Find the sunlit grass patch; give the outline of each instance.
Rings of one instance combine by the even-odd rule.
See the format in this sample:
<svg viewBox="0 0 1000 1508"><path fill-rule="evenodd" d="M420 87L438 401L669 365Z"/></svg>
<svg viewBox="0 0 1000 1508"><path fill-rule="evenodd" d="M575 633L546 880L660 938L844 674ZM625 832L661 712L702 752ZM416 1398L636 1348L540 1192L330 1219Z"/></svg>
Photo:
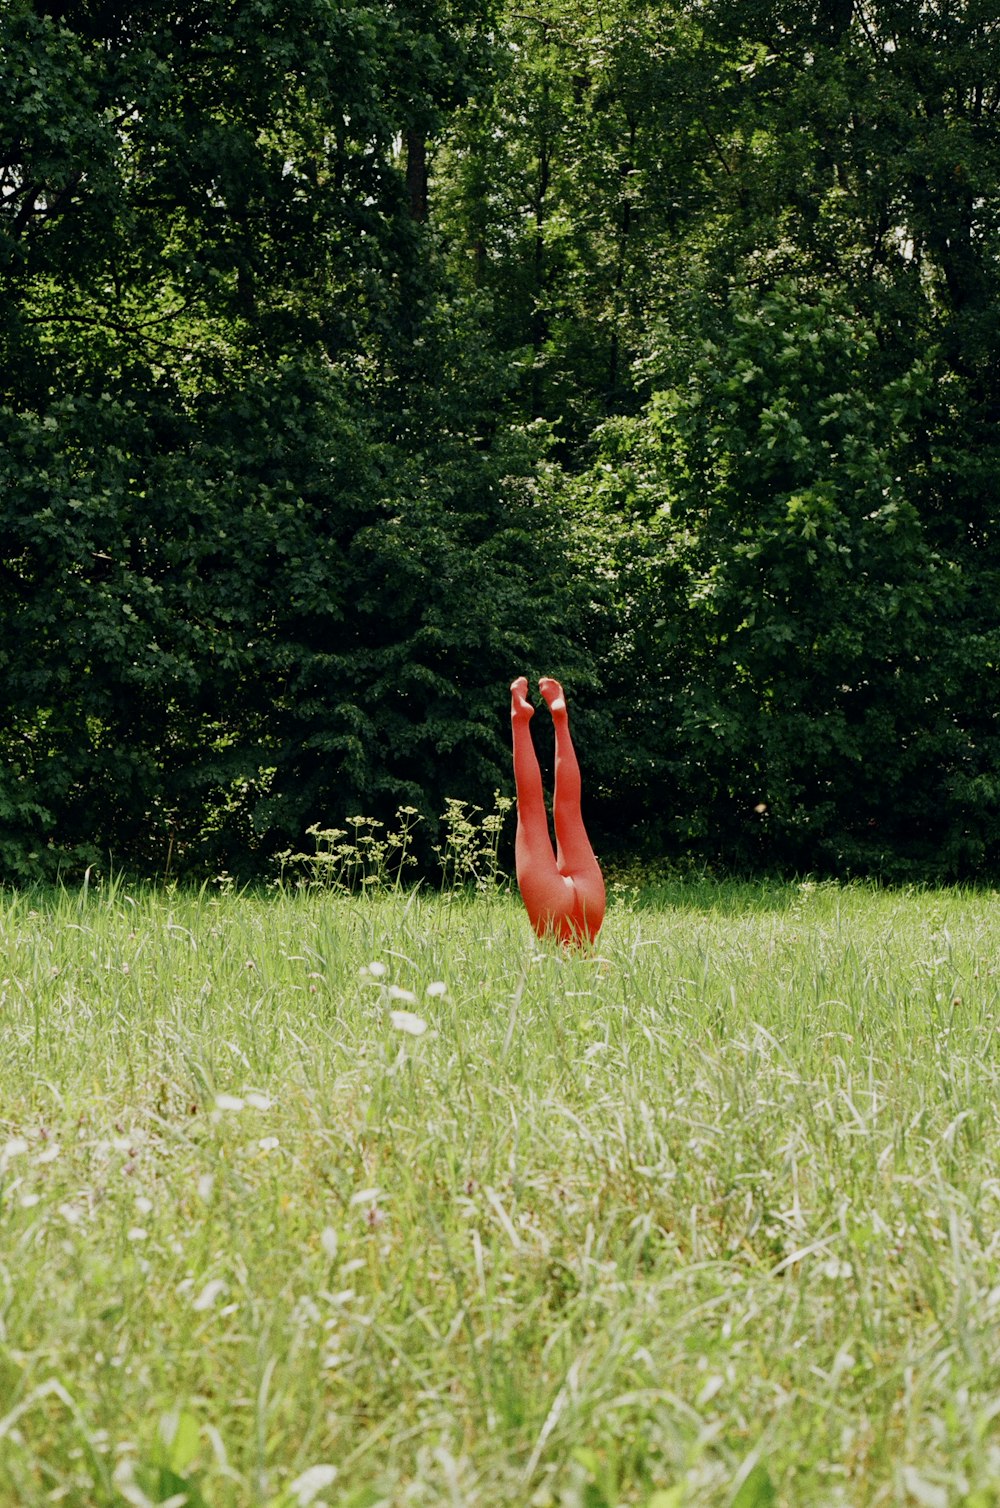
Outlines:
<svg viewBox="0 0 1000 1508"><path fill-rule="evenodd" d="M362 895L105 892L7 896L0 907L4 1044L0 1105L0 1502L33 1503L354 1504L612 1505L995 1502L1000 1491L995 1399L1000 1378L997 899L968 891L906 893L817 885L733 887L703 880L620 897L592 954L539 946L514 898L494 894L464 905L418 892Z"/></svg>

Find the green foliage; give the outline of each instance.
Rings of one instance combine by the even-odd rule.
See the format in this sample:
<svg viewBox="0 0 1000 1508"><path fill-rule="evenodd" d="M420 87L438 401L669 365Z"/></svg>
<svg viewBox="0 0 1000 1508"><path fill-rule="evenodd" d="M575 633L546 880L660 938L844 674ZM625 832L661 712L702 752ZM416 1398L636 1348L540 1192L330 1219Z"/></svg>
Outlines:
<svg viewBox="0 0 1000 1508"><path fill-rule="evenodd" d="M922 670L948 590L948 566L929 548L900 478L909 426L918 418L928 375L917 366L891 385L877 381L876 341L836 296L781 285L762 298L735 294L724 315L723 343L708 342L683 387L654 397L649 420L676 467L669 506L685 568L689 666L678 729L691 763L712 805L723 842L748 848L744 834L758 827L762 854L775 838L786 859L805 863L820 841L854 842L877 858L882 825L905 812L884 810L887 783L904 793L917 774L907 737L918 736L928 689Z"/></svg>
<svg viewBox="0 0 1000 1508"><path fill-rule="evenodd" d="M502 699L512 664L555 663L565 602L544 602L549 558L560 554L560 524L530 494L531 445L496 427L494 402L504 371L466 354L479 335L475 305L446 296L432 246L411 216L396 144L399 131L429 130L470 88L480 14L475 4L337 10L315 0L269 0L237 16L226 7L11 9L5 19L0 298L8 312L0 355L0 662L7 714L0 729L3 873L22 879L113 857L143 872L254 870L326 813L365 809L384 821L403 800L435 815L451 788L485 799L504 775Z"/></svg>
<svg viewBox="0 0 1000 1508"><path fill-rule="evenodd" d="M283 885L291 878L297 885L316 886L336 894L375 893L398 889L418 870L450 895L465 891L489 894L508 887L499 854L507 818L513 806L513 799L496 791L492 810L486 812L457 798L448 798L439 823L441 838L429 847L435 861L420 855L417 830L423 818L414 806L399 808L393 826L361 815L346 818L346 828L323 828L315 823L306 830L315 843L312 853L285 851L277 855Z"/></svg>
<svg viewBox="0 0 1000 1508"><path fill-rule="evenodd" d="M305 870L307 878L298 882L343 894L353 894L359 891L381 891L400 888L407 873L418 861L412 852L414 828L420 817L415 807L399 808L395 827L387 830L385 823L359 815L346 818L348 827L326 829L314 824L306 830L316 845L313 853L283 852L277 856L281 869L282 882L300 868Z"/></svg>
<svg viewBox="0 0 1000 1508"><path fill-rule="evenodd" d="M997 419L1000 409L1000 40L988 5L786 0L615 0L601 7L550 0L531 11L491 0L257 1L251 6L8 2L0 19L0 875L21 880L113 860L147 873L253 874L351 810L388 823L402 803L434 822L450 797L483 810L509 776L504 692L516 671L557 672L567 683L601 846L647 842L701 860L902 873L984 873L1000 861Z"/></svg>
<svg viewBox="0 0 1000 1508"><path fill-rule="evenodd" d="M550 423L571 466L596 424L610 414L633 411L644 386L641 369L651 313L661 306L681 262L679 235L686 212L703 198L712 152L698 116L700 91L710 83L713 51L688 7L622 0L600 7L549 0L531 9L507 7L502 44L493 50L491 79L453 119L445 136L437 217L447 238L451 268L491 302L493 339L512 359L521 378L512 399L520 418Z"/></svg>
<svg viewBox="0 0 1000 1508"><path fill-rule="evenodd" d="M612 542L603 563L612 605L605 639L610 722L628 729L629 761L605 770L606 824L645 817L660 840L743 864L957 874L994 861L1000 832L988 777L995 744L984 739L983 706L966 702L970 681L983 681L995 659L995 639L955 616L970 586L967 562L939 549L934 524L922 518L910 463L935 405L932 367L917 362L887 382L874 330L865 327L842 297L784 281L762 295L740 292L701 317L711 336L662 354L662 372L676 383L654 394L642 419L606 425L596 466L573 482L568 496L579 515L578 538L595 562L603 538ZM648 805L650 784L670 791L667 807ZM982 804L977 817L969 800L971 778ZM632 674L621 693L613 688L623 670Z"/></svg>
<svg viewBox="0 0 1000 1508"><path fill-rule="evenodd" d="M0 650L13 716L3 730L10 806L20 825L9 837L29 874L39 852L54 864L111 850L139 867L239 867L293 841L323 812L366 808L383 821L403 801L436 815L451 784L486 797L507 774L501 730L510 663L558 663L563 602L545 604L546 561L559 553L558 520L504 473L516 459L441 447L411 456L374 435L338 384L318 370L286 366L175 425L171 451L136 402L65 400L43 420L8 413L0 523L5 538L10 629Z"/></svg>
<svg viewBox="0 0 1000 1508"><path fill-rule="evenodd" d="M500 866L500 847L506 821L514 805L513 798L495 791L493 810L483 813L482 808L451 797L442 816L443 840L433 848L440 866L443 889L452 893L464 889L481 893L492 893L506 886L506 879Z"/></svg>

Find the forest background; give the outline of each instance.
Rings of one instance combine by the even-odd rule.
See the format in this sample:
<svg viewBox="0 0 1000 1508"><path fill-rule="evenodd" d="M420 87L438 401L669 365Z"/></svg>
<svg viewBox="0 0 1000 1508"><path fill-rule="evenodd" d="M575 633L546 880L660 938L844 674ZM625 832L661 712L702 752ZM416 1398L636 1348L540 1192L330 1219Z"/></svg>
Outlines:
<svg viewBox="0 0 1000 1508"><path fill-rule="evenodd" d="M20 882L107 861L152 874L260 873L311 824L414 805L432 823L449 797L486 806L510 784L505 691L513 674L559 674L570 692L594 836L602 852L679 855L731 867L941 878L995 876L1000 866L998 427L1000 396L1000 24L994 0L290 0L0 3L0 879Z"/></svg>

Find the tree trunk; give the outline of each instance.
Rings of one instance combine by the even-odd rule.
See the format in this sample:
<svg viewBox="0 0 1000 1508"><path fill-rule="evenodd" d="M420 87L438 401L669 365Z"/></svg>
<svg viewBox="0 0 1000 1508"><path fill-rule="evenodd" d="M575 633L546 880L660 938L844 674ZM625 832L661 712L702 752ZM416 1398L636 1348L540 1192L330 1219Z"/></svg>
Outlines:
<svg viewBox="0 0 1000 1508"><path fill-rule="evenodd" d="M428 182L426 142L423 136L415 131L408 131L405 136L406 160L406 181L410 210L413 219L420 223L426 222L428 210Z"/></svg>

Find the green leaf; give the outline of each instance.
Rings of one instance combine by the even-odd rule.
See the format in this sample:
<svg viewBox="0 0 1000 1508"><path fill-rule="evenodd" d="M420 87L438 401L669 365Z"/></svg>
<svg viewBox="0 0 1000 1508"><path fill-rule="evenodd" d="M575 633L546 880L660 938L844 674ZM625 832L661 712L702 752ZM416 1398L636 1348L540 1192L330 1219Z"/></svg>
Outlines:
<svg viewBox="0 0 1000 1508"><path fill-rule="evenodd" d="M610 1502L602 1488L595 1482L589 1482L584 1487L581 1500L582 1508L615 1508L614 1504Z"/></svg>
<svg viewBox="0 0 1000 1508"><path fill-rule="evenodd" d="M200 1433L197 1419L188 1411L171 1411L162 1416L160 1422L160 1436L166 1449L166 1465L175 1473L182 1476L197 1454L200 1444Z"/></svg>
<svg viewBox="0 0 1000 1508"><path fill-rule="evenodd" d="M730 1508L771 1508L777 1501L775 1488L766 1467L761 1463L757 1463L743 1482Z"/></svg>
<svg viewBox="0 0 1000 1508"><path fill-rule="evenodd" d="M335 1508L374 1508L385 1500L386 1494L373 1486L369 1485L357 1489L339 1498L336 1503Z"/></svg>
<svg viewBox="0 0 1000 1508"><path fill-rule="evenodd" d="M658 1489L647 1501L646 1508L680 1508L684 1501L685 1489L683 1484L678 1484L668 1489Z"/></svg>

